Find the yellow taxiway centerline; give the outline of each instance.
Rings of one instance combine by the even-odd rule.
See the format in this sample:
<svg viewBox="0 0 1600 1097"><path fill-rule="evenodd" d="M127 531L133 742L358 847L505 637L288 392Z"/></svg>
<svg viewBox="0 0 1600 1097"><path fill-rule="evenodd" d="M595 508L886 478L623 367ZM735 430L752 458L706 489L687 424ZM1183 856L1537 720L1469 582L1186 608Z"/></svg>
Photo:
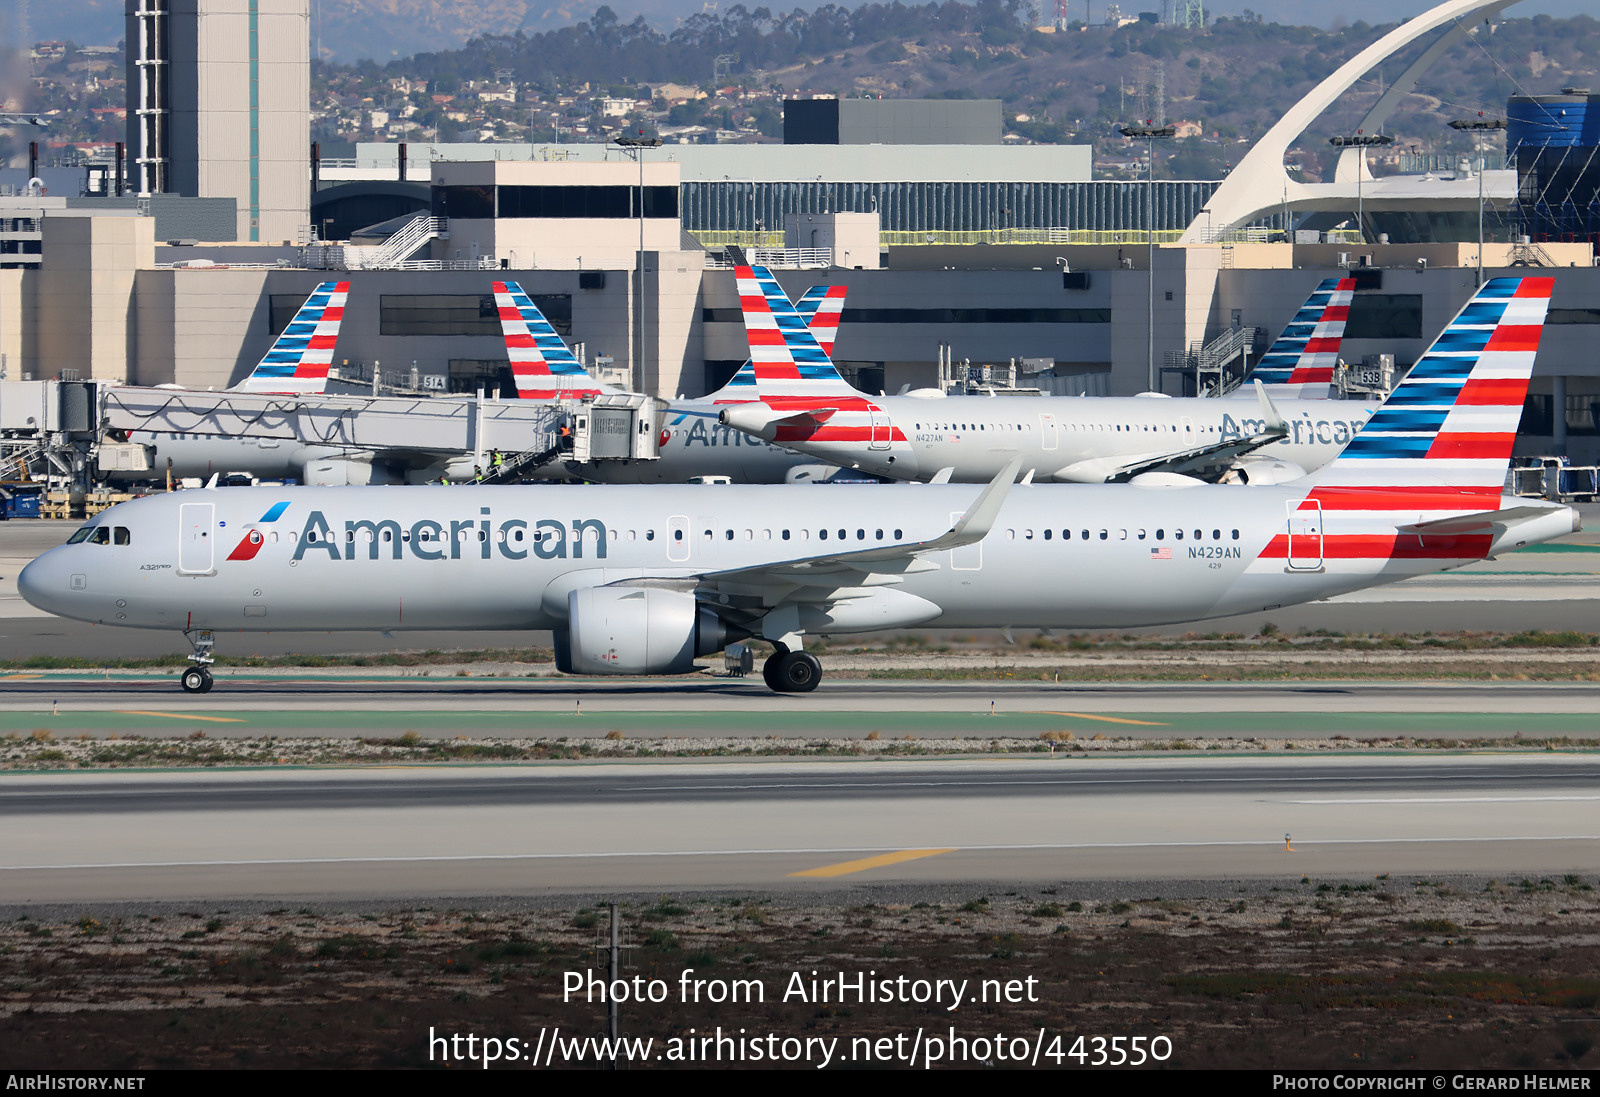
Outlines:
<svg viewBox="0 0 1600 1097"><path fill-rule="evenodd" d="M177 713L137 710L118 710L117 714L146 716L185 720L194 720L210 722L247 722L241 718L226 718Z"/></svg>
<svg viewBox="0 0 1600 1097"><path fill-rule="evenodd" d="M1030 714L1053 715L1095 721L1123 724L1146 726L1172 726L1166 723L1081 713L1041 710Z"/></svg>
<svg viewBox="0 0 1600 1097"><path fill-rule="evenodd" d="M833 877L851 874L871 869L956 851L954 848L941 849L904 850L787 874L793 877Z"/></svg>

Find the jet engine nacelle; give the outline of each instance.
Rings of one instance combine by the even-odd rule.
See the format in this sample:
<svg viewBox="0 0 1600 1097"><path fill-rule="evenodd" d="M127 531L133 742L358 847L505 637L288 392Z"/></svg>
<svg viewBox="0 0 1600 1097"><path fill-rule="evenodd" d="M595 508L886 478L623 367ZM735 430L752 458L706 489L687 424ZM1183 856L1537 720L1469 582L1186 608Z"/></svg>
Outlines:
<svg viewBox="0 0 1600 1097"><path fill-rule="evenodd" d="M1240 483L1260 486L1285 483L1307 476L1307 471L1296 463L1268 457L1256 456L1245 456L1237 459L1232 469L1221 479L1221 483Z"/></svg>
<svg viewBox="0 0 1600 1097"><path fill-rule="evenodd" d="M586 674L674 674L692 671L695 657L714 653L736 638L711 609L700 604L691 593L653 588L625 587L586 587L568 593L569 628L564 645L558 642L558 668L564 672Z"/></svg>
<svg viewBox="0 0 1600 1097"><path fill-rule="evenodd" d="M354 486L391 484L396 480L383 465L375 463L370 455L364 456L316 458L308 459L303 467L302 482L309 486Z"/></svg>

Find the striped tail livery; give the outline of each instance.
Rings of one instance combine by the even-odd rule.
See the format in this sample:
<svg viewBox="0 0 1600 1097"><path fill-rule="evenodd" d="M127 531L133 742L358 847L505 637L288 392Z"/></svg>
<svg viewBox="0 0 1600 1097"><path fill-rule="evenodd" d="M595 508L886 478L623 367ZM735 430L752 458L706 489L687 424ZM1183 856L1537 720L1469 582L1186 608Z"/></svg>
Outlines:
<svg viewBox="0 0 1600 1097"><path fill-rule="evenodd" d="M1324 571L1333 577L1395 577L1456 567L1565 532L1575 523L1575 511L1501 495L1554 282L1553 278L1491 278L1470 300L1335 461L1305 479L1311 490L1301 498L1288 498L1287 528L1273 539L1250 570Z"/></svg>
<svg viewBox="0 0 1600 1097"><path fill-rule="evenodd" d="M874 401L853 387L838 372L831 359L832 334L820 323L814 331L766 267L738 266L736 280L749 345L759 402L723 411L723 423L778 443L866 443L876 450L907 443L904 433ZM824 322L837 326L836 317L829 317Z"/></svg>
<svg viewBox="0 0 1600 1097"><path fill-rule="evenodd" d="M1250 374L1250 379L1266 385L1273 396L1315 398L1329 395L1355 287L1355 279L1328 278L1322 281L1296 314L1294 318L1259 360Z"/></svg>
<svg viewBox="0 0 1600 1097"><path fill-rule="evenodd" d="M795 304L795 309L816 339L823 353L831 358L847 291L844 285L822 285L809 288ZM746 402L759 399L753 360L747 360L729 381L708 399L716 403Z"/></svg>
<svg viewBox="0 0 1600 1097"><path fill-rule="evenodd" d="M308 395L324 393L350 286L349 282L327 282L318 286L265 355L250 376L235 387L235 391L280 395Z"/></svg>
<svg viewBox="0 0 1600 1097"><path fill-rule="evenodd" d="M493 291L519 398L535 400L572 399L618 391L595 380L571 352L542 313L517 282L494 282Z"/></svg>
<svg viewBox="0 0 1600 1097"><path fill-rule="evenodd" d="M818 332L814 332L766 267L740 266L736 268L736 280L758 391L764 401L770 397L861 396L836 370Z"/></svg>

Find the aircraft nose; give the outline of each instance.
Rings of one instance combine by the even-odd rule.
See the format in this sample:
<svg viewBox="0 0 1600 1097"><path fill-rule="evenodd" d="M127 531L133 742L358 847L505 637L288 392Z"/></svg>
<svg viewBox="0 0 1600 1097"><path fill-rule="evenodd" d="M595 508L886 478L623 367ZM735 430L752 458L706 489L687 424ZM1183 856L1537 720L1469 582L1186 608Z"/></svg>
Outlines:
<svg viewBox="0 0 1600 1097"><path fill-rule="evenodd" d="M66 573L58 559L53 559L54 553L48 552L26 565L18 576L17 583L19 593L31 606L52 613L60 613L60 603L67 593Z"/></svg>

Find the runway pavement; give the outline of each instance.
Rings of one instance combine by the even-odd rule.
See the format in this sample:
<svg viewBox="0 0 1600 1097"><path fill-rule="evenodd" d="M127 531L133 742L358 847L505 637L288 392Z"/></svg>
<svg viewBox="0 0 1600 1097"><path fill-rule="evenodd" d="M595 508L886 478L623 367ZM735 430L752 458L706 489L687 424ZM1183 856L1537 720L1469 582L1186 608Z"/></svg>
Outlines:
<svg viewBox="0 0 1600 1097"><path fill-rule="evenodd" d="M1600 872L1600 759L1559 753L1374 759L1355 757L1050 758L900 762L576 764L521 767L0 775L0 813L9 839L0 850L0 891L8 908L32 903L169 901L230 898L280 901L523 895L613 889L752 888L819 892L840 884L1309 877L1444 873L1531 875Z"/></svg>

